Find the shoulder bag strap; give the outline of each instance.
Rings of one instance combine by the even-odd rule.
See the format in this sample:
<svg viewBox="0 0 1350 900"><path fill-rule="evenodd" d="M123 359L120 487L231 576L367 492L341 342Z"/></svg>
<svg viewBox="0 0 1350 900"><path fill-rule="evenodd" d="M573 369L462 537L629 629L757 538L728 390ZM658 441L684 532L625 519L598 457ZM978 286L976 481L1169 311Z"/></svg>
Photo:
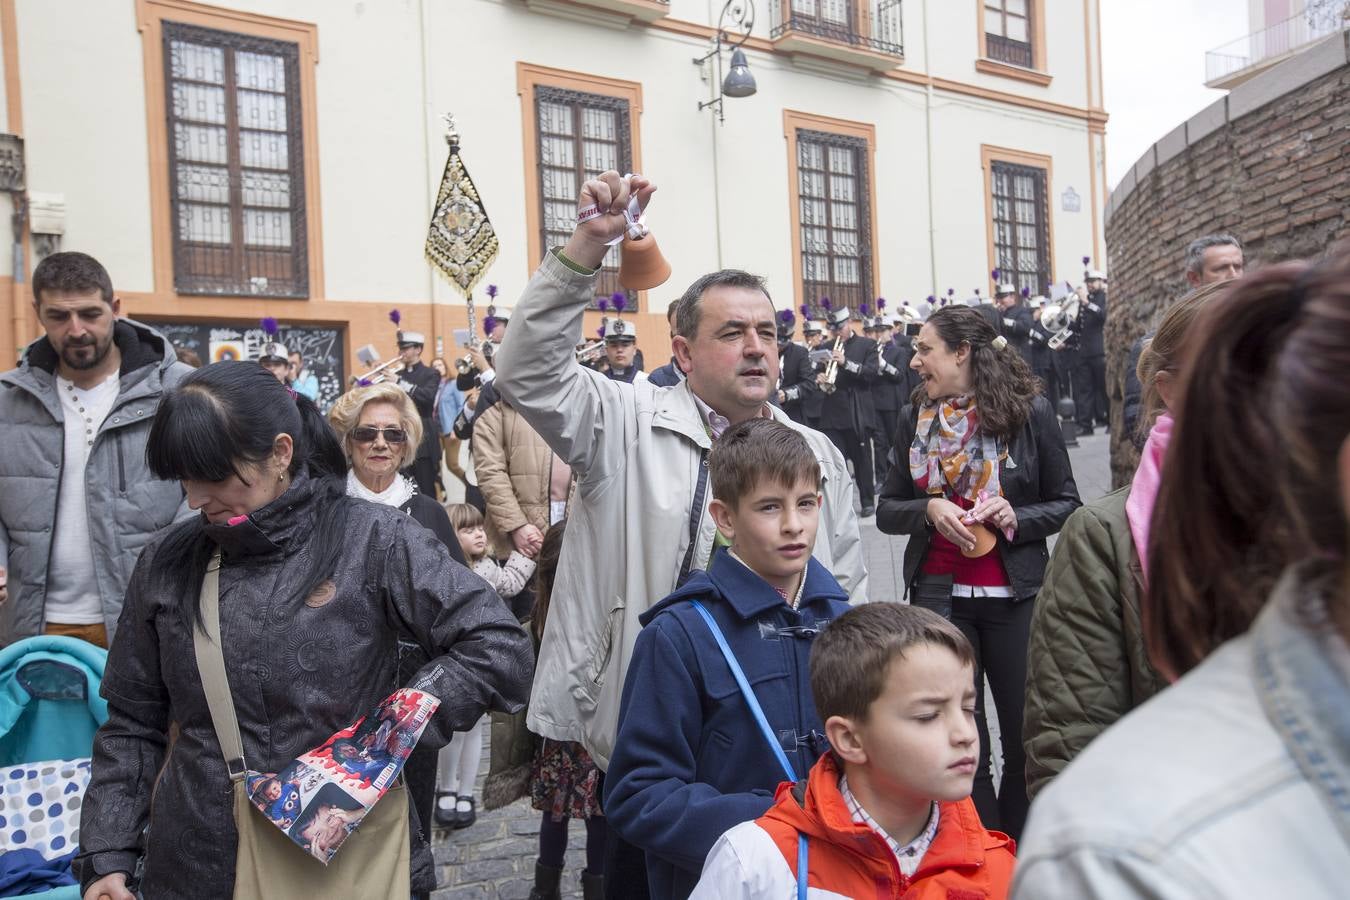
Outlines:
<svg viewBox="0 0 1350 900"><path fill-rule="evenodd" d="M792 765L774 734L758 701L725 637L708 610L697 600L690 600L693 606L707 624L738 685L741 692L761 731L789 781L796 782L798 778ZM797 878L797 900L807 900L808 849L808 840L805 834L799 832Z"/></svg>
<svg viewBox="0 0 1350 900"><path fill-rule="evenodd" d="M232 781L241 781L246 774L241 738L227 676L220 641L219 597L219 572L221 564L221 552L216 550L208 565L200 592L200 609L205 628L193 627L194 650L203 688L216 734Z"/></svg>
<svg viewBox="0 0 1350 900"><path fill-rule="evenodd" d="M676 585L682 585L691 572L694 555L698 539L699 529L705 508L709 466L709 451L705 449L701 451L698 479L690 511L689 526L689 542Z"/></svg>

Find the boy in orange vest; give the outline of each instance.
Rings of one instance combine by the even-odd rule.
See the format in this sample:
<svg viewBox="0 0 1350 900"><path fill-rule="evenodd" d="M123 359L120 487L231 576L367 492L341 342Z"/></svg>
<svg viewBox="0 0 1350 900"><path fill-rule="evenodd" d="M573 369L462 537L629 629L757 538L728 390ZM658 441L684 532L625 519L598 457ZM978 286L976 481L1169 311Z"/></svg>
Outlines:
<svg viewBox="0 0 1350 900"><path fill-rule="evenodd" d="M1014 843L1008 836L983 828L970 796L978 756L973 651L962 631L930 610L889 603L876 603L855 608L828 626L815 642L810 663L812 691L831 746L801 783L779 785L774 806L757 820L734 827L721 837L708 857L693 898L795 898L801 835L807 839L807 896L963 900L1005 899L1012 879Z"/></svg>

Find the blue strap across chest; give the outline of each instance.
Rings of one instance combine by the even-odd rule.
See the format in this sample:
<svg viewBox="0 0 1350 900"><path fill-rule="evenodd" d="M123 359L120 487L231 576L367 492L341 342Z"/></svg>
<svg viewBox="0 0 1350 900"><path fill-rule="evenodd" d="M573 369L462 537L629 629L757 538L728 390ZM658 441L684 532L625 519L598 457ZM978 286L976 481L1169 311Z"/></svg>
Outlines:
<svg viewBox="0 0 1350 900"><path fill-rule="evenodd" d="M697 600L690 600L692 605L708 626L756 722L789 781L798 782L797 774L771 727L739 663L726 640L722 631L708 610ZM797 877L797 900L807 900L808 866L809 849L807 836L799 831Z"/></svg>

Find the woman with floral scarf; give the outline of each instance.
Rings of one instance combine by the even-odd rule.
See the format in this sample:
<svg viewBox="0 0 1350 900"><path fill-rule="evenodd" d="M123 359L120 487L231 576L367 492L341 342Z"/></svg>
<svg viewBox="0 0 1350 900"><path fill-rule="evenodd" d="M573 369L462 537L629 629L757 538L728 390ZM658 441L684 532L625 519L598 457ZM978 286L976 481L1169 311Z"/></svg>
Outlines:
<svg viewBox="0 0 1350 900"><path fill-rule="evenodd" d="M1046 538L1057 532L1080 502L1056 414L1020 355L983 315L967 306L936 309L915 339L911 366L922 379L902 417L893 445L897 454L907 447L908 466L894 466L881 493L876 525L884 533L910 535L903 565L910 602L936 610L960 626L976 650L977 701L974 711L982 744L973 797L986 827L1018 837L1027 812L1021 721L1026 677L1026 653L1033 601L1040 589L1047 558ZM1003 760L1001 785L994 789L982 683L986 672L998 714Z"/></svg>

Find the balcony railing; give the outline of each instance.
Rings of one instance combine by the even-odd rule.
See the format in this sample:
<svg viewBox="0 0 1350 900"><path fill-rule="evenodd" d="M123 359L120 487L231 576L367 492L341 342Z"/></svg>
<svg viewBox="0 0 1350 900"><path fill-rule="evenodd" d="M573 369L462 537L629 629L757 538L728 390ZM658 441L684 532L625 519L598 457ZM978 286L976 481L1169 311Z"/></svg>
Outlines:
<svg viewBox="0 0 1350 900"><path fill-rule="evenodd" d="M901 0L770 0L771 38L776 44L796 36L818 39L846 50L854 49L864 54L903 59L903 28ZM827 51L825 55L852 61L846 54L831 53ZM805 49L801 47L785 47L785 49Z"/></svg>
<svg viewBox="0 0 1350 900"><path fill-rule="evenodd" d="M1267 67L1328 36L1350 28L1350 0L1309 0L1303 12L1206 53L1206 86L1218 88L1231 88Z"/></svg>

